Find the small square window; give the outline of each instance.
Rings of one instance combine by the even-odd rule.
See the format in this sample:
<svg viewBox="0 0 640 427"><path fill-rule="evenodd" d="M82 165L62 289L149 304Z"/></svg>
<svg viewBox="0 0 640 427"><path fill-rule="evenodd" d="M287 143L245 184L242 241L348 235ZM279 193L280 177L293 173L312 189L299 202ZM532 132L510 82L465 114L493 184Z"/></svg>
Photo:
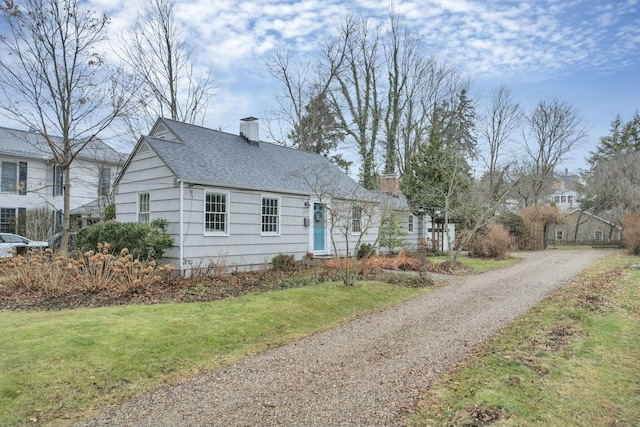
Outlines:
<svg viewBox="0 0 640 427"><path fill-rule="evenodd" d="M564 231L562 230L556 230L556 240L564 240Z"/></svg>

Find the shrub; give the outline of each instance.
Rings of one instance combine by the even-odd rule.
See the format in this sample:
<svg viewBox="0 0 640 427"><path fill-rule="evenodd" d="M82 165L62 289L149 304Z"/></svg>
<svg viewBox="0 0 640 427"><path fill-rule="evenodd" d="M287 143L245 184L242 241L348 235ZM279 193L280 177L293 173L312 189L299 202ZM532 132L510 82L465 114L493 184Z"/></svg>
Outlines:
<svg viewBox="0 0 640 427"><path fill-rule="evenodd" d="M636 212L626 215L623 220L623 239L628 250L634 255L640 255L640 211L636 211Z"/></svg>
<svg viewBox="0 0 640 427"><path fill-rule="evenodd" d="M375 252L375 247L371 244L365 243L360 245L357 252L357 259L360 259L367 258Z"/></svg>
<svg viewBox="0 0 640 427"><path fill-rule="evenodd" d="M508 252L512 243L512 239L507 230L502 225L496 224L489 224L473 238L470 244L471 256L481 258L504 259L508 256Z"/></svg>
<svg viewBox="0 0 640 427"><path fill-rule="evenodd" d="M279 271L288 271L296 269L296 264L295 259L293 255L282 254L278 254L278 255L272 258L273 269Z"/></svg>
<svg viewBox="0 0 640 427"><path fill-rule="evenodd" d="M496 218L496 222L506 228L511 236L517 241L521 239L524 236L526 229L525 223L523 217L509 211L504 211Z"/></svg>
<svg viewBox="0 0 640 427"><path fill-rule="evenodd" d="M8 292L14 291L22 294L39 295L50 298L59 298L66 295L93 294L104 292L123 296L139 293L159 281L175 268L169 265L158 266L155 261L141 261L133 258L125 248L117 255L112 254L108 244L99 244L96 251L89 251L77 259L54 253L49 249L42 251L28 251L25 255L20 255L0 261L0 273L6 276L2 290Z"/></svg>
<svg viewBox="0 0 640 427"><path fill-rule="evenodd" d="M109 203L104 209L102 213L102 221L110 221L115 220L116 216L116 211L115 204L113 203Z"/></svg>
<svg viewBox="0 0 640 427"><path fill-rule="evenodd" d="M402 230L402 218L398 212L393 212L386 219L380 228L379 243L380 246L387 249L389 253L393 253L395 249L406 245L405 237L409 234Z"/></svg>
<svg viewBox="0 0 640 427"><path fill-rule="evenodd" d="M143 224L135 223L101 222L85 228L78 232L75 245L81 253L95 249L99 244L108 243L112 253L119 253L126 248L133 257L141 259L160 258L166 249L173 245L173 239L166 233L167 221L163 219L156 219L148 226Z"/></svg>

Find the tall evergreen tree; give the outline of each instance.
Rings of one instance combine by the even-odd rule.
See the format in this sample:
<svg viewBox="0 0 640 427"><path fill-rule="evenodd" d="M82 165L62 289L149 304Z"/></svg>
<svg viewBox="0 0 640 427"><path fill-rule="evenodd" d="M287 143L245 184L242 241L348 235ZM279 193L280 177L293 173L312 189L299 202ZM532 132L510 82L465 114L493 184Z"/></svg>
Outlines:
<svg viewBox="0 0 640 427"><path fill-rule="evenodd" d="M294 126L293 130L287 135L291 146L303 150L320 154L330 159L347 173L352 162L345 160L341 154L337 154L336 151L344 140L346 135L340 128L336 120L335 112L325 98L320 94L312 99L305 107L305 112Z"/></svg>
<svg viewBox="0 0 640 427"><path fill-rule="evenodd" d="M600 160L607 160L617 155L633 152L640 152L640 114L636 111L634 117L628 122L623 124L622 117L618 114L615 119L611 122L611 129L609 134L600 138L600 142L595 152L591 152L588 161L593 168Z"/></svg>

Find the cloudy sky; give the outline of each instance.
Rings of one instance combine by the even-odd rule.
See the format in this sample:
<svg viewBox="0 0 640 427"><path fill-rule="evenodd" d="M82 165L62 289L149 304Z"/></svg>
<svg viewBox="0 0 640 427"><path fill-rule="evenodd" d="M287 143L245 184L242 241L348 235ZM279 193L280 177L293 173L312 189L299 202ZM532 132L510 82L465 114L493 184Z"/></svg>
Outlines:
<svg viewBox="0 0 640 427"><path fill-rule="evenodd" d="M539 99L558 97L571 103L581 114L590 130L588 139L580 152L573 153L573 159L564 165L574 170L585 165L584 158L607 131L617 112L627 121L640 106L640 0L396 0L395 5L399 14L423 36L425 53L454 64L463 75L471 79L473 91L485 100L490 91L501 84L507 85L525 110L531 110ZM197 48L199 64L213 68L218 87L204 125L237 133L239 118L251 115L261 118L274 107L275 95L280 89L265 69L265 61L278 50L289 49L294 56L312 55L332 36L349 13L381 23L387 19L389 2L382 0L176 0L175 13L184 24L184 37ZM90 4L112 16L111 30L114 34L123 31L135 16L132 4L142 4L142 0L90 0Z"/></svg>

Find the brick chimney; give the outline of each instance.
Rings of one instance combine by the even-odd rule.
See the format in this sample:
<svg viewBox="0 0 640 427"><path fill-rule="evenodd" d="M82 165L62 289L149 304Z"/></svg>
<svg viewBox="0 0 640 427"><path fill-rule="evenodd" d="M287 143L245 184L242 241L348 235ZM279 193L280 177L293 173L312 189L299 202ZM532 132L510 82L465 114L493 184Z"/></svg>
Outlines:
<svg viewBox="0 0 640 427"><path fill-rule="evenodd" d="M381 192L384 193L390 194L394 196L398 196L400 189L400 179L395 175L382 175L379 180L379 187Z"/></svg>
<svg viewBox="0 0 640 427"><path fill-rule="evenodd" d="M259 140L259 129L258 118L250 116L245 118L241 119L240 126L240 136L248 140L253 145L258 145Z"/></svg>

